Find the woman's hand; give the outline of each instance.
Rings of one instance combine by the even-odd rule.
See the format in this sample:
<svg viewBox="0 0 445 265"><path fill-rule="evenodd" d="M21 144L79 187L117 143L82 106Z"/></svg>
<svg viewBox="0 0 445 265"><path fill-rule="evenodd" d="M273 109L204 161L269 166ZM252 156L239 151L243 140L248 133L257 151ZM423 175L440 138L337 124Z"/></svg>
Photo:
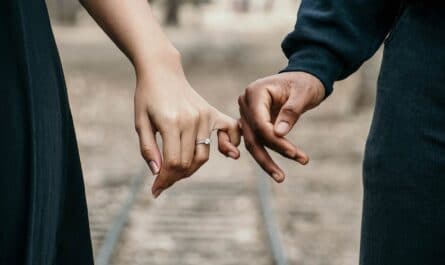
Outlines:
<svg viewBox="0 0 445 265"><path fill-rule="evenodd" d="M135 68L137 75L137 87L135 95L135 114L136 128L139 135L141 151L150 168L157 177L151 190L156 197L164 190L179 180L189 176L208 160L209 154L209 145L196 144L197 141L209 138L212 131L217 129L219 149L222 153L235 159L239 157L238 147L240 140L240 135L237 122L213 108L193 90L185 78L180 61L179 54L165 35L153 15L150 6L146 0L123 1L119 0L81 0L83 5L97 22L131 61ZM160 132L163 142L162 156L155 139L156 132Z"/></svg>
<svg viewBox="0 0 445 265"><path fill-rule="evenodd" d="M186 79L179 61L178 55L172 61L171 57L164 59L162 64L155 65L147 70L139 71L135 99L135 123L140 142L140 148L142 155L147 162L153 174L157 175L151 191L156 198L161 192L180 180L190 176L202 166L209 158L209 145L196 143L198 141L210 138L212 131L218 130L218 145L221 153L237 160L240 154L237 148L240 142L240 134L237 121L225 115L207 103L200 95L195 92ZM156 132L159 132L162 138L162 155L155 138Z"/></svg>

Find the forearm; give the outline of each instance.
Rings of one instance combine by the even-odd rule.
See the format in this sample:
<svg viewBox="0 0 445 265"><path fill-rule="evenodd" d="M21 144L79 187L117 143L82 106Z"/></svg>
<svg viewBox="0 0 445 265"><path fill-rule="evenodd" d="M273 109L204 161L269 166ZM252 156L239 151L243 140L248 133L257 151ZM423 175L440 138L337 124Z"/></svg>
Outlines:
<svg viewBox="0 0 445 265"><path fill-rule="evenodd" d="M345 78L356 70L367 59L374 54L389 32L400 10L401 0L303 0L301 5L295 30L289 34L283 43L283 49L289 60L289 66L283 71L305 71L317 76L325 86L327 96L332 90L332 85L334 81Z"/></svg>
<svg viewBox="0 0 445 265"><path fill-rule="evenodd" d="M134 100L135 126L139 139L141 153L155 176L152 192L155 197L159 196L161 192L180 180L190 176L204 164L209 159L209 152L208 145L195 144L199 140L209 138L214 130L218 130L218 148L225 155L237 159L239 155L238 147L240 140L238 123L234 120L215 109L194 91L185 76L181 65L179 53L165 35L156 21L146 0L83 0L82 3L91 15L109 36L134 64L137 76L137 81ZM158 131L162 140L162 149L158 146L156 134Z"/></svg>
<svg viewBox="0 0 445 265"><path fill-rule="evenodd" d="M81 3L90 14L116 44L127 56L133 64L137 72L138 76L147 71L151 66L156 65L160 67L163 65L168 65L175 70L181 71L179 53L165 35L152 13L149 5L146 0L133 0L129 1L113 0L82 0Z"/></svg>

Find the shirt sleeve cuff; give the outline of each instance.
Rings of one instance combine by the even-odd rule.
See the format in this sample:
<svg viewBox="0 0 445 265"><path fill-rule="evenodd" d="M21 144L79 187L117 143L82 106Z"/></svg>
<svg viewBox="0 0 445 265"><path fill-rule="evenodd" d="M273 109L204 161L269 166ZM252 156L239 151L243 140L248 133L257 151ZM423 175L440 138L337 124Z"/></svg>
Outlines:
<svg viewBox="0 0 445 265"><path fill-rule="evenodd" d="M312 46L307 46L290 54L288 66L279 73L302 71L313 75L319 79L323 83L325 90L325 98L331 94L333 90L333 85L336 80L338 80L342 72L343 66L340 59L328 50L322 47Z"/></svg>

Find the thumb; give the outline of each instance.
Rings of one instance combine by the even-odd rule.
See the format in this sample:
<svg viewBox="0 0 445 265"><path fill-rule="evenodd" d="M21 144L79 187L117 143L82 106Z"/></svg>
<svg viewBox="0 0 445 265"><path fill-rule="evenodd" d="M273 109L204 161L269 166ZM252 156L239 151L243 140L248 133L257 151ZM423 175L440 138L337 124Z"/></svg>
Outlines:
<svg viewBox="0 0 445 265"><path fill-rule="evenodd" d="M276 119L274 129L276 135L280 136L284 136L288 134L300 117L304 110L304 105L302 101L295 95L291 95L282 107Z"/></svg>

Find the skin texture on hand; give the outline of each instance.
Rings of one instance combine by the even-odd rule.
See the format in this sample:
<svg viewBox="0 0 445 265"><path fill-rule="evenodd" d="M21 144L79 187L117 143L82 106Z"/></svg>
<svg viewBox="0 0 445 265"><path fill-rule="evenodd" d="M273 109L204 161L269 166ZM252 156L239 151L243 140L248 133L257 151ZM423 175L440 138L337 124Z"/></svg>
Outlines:
<svg viewBox="0 0 445 265"><path fill-rule="evenodd" d="M190 176L204 164L209 158L209 145L196 145L196 141L209 138L213 130L218 131L218 141L219 151L235 160L240 156L237 147L240 142L240 133L237 121L223 114L211 106L191 88L183 72L179 54L165 35L151 12L150 6L146 0L133 0L129 1L113 0L81 0L81 2L94 19L133 63L137 78L137 86L135 94L135 124L139 137L141 153L156 178L151 191L155 197L179 180ZM155 136L158 131L161 136L163 145L162 155L157 144Z"/></svg>
<svg viewBox="0 0 445 265"><path fill-rule="evenodd" d="M243 95L239 96L239 104L241 117L239 121L240 126L243 132L244 140L247 149L260 166L277 182L282 182L285 178L285 174L281 168L273 161L266 148L273 150L285 157L304 165L308 163L309 159L308 155L297 147L287 139L285 137L293 127L303 113L319 105L322 101L324 97L324 86L315 76L302 72L290 72L288 73L282 73L257 80L248 86Z"/></svg>
<svg viewBox="0 0 445 265"><path fill-rule="evenodd" d="M168 188L176 182L190 176L209 160L209 145L196 144L197 140L202 140L210 137L213 130L218 131L218 145L221 153L234 159L238 159L240 154L237 147L240 142L240 133L237 121L220 112L206 102L188 83L180 66L163 68L161 64L139 79L135 95L135 123L140 141L140 149L143 156L156 178L151 191L156 198L161 192ZM163 145L162 155L155 139L156 132L159 132L162 138Z"/></svg>

